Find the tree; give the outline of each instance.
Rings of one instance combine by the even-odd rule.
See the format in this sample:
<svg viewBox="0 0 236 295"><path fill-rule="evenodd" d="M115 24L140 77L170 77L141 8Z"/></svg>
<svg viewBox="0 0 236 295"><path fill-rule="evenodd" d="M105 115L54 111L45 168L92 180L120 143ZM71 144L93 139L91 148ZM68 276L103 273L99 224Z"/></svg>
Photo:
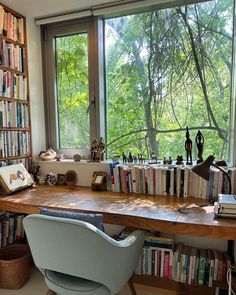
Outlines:
<svg viewBox="0 0 236 295"><path fill-rule="evenodd" d="M184 152L185 129L188 125L193 137L200 128L206 138L205 154L215 153L218 158L226 157L227 152L230 105L230 84L233 8L233 2L219 0L209 2L168 9L111 19L106 21L106 71L108 110L107 128L108 132L108 147L111 154L131 150L135 153L142 153L148 156L150 150L160 157L170 155L174 157Z"/></svg>

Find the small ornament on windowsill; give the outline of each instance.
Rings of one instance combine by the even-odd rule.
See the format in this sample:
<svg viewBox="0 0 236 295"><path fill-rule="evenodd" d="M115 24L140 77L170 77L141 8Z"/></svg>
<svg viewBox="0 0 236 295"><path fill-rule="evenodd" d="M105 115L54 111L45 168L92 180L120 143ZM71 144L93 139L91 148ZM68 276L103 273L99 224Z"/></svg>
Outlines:
<svg viewBox="0 0 236 295"><path fill-rule="evenodd" d="M191 141L190 136L188 126L186 128L186 139L185 143L186 157L186 165L192 165L192 139Z"/></svg>
<svg viewBox="0 0 236 295"><path fill-rule="evenodd" d="M204 137L199 129L195 139L196 144L198 152L197 156L198 156L197 164L201 163L202 161L203 163L203 156L202 158L203 151L204 141Z"/></svg>
<svg viewBox="0 0 236 295"><path fill-rule="evenodd" d="M90 160L87 162L99 162L104 160L105 149L105 145L103 137L100 137L99 141L95 138L93 139L90 150Z"/></svg>
<svg viewBox="0 0 236 295"><path fill-rule="evenodd" d="M183 156L182 155L178 155L176 161L176 165L182 165L183 163Z"/></svg>

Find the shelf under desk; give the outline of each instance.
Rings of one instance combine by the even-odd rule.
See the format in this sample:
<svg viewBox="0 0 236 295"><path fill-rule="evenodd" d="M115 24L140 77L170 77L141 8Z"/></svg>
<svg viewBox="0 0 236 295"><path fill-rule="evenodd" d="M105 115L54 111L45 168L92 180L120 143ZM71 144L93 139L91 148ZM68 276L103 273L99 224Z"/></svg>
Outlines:
<svg viewBox="0 0 236 295"><path fill-rule="evenodd" d="M181 213L177 209L184 204L206 204L206 200L195 198L181 198L166 196L156 196L133 194L124 194L108 192L94 192L88 187L38 185L33 187L20 191L8 196L0 196L0 210L24 213L29 214L34 213L38 213L40 207L45 207L53 209L70 210L82 212L99 213L104 214L104 223L116 224L133 227L158 231L172 232L173 233L231 240L236 240L236 219L214 219L214 213L206 214L204 210L199 208L187 214Z"/></svg>

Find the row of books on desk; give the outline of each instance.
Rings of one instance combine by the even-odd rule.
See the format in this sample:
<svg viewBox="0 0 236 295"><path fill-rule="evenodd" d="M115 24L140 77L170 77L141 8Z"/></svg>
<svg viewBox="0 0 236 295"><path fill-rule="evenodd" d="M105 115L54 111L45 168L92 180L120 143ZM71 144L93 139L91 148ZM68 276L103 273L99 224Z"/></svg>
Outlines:
<svg viewBox="0 0 236 295"><path fill-rule="evenodd" d="M0 211L0 248L6 247L6 246L14 243L17 241L24 239L24 235L23 222L24 215L23 214Z"/></svg>
<svg viewBox="0 0 236 295"><path fill-rule="evenodd" d="M187 166L182 166L170 167L155 165L148 166L142 165L134 165L130 167L126 165L117 164L112 170L112 189L114 192L135 193L162 195L168 195L180 197L186 197L191 196L206 199L215 197L220 193L224 193L228 191L228 182L224 174L220 170L213 168L211 170L210 179L208 182L196 174L192 172L191 167ZM228 174L230 175L232 184L232 193L236 193L236 168L228 168Z"/></svg>

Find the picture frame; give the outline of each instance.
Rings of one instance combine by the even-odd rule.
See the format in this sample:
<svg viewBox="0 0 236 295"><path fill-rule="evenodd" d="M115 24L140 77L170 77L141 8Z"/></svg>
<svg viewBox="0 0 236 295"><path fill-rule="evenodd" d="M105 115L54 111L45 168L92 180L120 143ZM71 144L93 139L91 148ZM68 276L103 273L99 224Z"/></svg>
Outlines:
<svg viewBox="0 0 236 295"><path fill-rule="evenodd" d="M91 185L92 189L92 190L97 191L103 191L107 189L106 182L107 173L103 171L94 171Z"/></svg>
<svg viewBox="0 0 236 295"><path fill-rule="evenodd" d="M20 164L15 164L3 167L0 167L0 185L2 189L2 193L9 194L16 191L30 186L34 184L34 180L33 179L26 169L22 163L18 163Z"/></svg>
<svg viewBox="0 0 236 295"><path fill-rule="evenodd" d="M65 177L65 181L66 185L75 185L77 181L77 174L74 170L70 170L66 172Z"/></svg>
<svg viewBox="0 0 236 295"><path fill-rule="evenodd" d="M65 185L66 184L65 181L65 174L58 174L57 177L57 185Z"/></svg>

